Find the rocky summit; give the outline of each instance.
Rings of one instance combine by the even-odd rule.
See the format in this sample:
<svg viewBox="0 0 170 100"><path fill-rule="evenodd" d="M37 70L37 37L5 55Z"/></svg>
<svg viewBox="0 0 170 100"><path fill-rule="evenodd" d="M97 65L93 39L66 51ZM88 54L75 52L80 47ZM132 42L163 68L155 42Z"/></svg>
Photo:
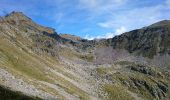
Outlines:
<svg viewBox="0 0 170 100"><path fill-rule="evenodd" d="M143 28L130 31L109 39L89 40L83 39L79 37L67 34L58 34L54 29L36 24L33 20L25 15L21 12L13 12L0 18L0 98L20 100L21 99L29 99L61 100L170 100L170 20L164 20Z"/></svg>

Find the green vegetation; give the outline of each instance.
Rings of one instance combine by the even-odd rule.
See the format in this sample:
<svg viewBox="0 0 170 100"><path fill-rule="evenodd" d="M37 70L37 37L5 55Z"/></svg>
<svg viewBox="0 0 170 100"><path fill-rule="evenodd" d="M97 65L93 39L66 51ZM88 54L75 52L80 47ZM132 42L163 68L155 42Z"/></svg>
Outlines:
<svg viewBox="0 0 170 100"><path fill-rule="evenodd" d="M44 73L43 66L45 66L38 61L40 60L36 60L33 56L30 55L32 54L29 54L21 50L20 50L14 46L12 46L9 42L5 41L1 41L0 46L0 50L1 54L5 55L4 62L2 62L2 65L7 66L8 66L8 69L15 71L15 72L20 74L22 75L26 75L27 77L34 78L39 80L43 80L45 81L49 80L45 75L44 77Z"/></svg>
<svg viewBox="0 0 170 100"><path fill-rule="evenodd" d="M134 99L126 90L126 89L118 85L109 84L105 84L107 85L104 85L103 90L108 94L108 98L106 99L111 100L134 100Z"/></svg>
<svg viewBox="0 0 170 100"><path fill-rule="evenodd" d="M166 76L162 73L161 69L149 66L146 66L129 62L125 61L120 61L122 62L117 62L116 61L115 66L109 67L105 67L101 66L97 68L96 69L98 75L102 75L103 76L99 78L106 79L111 82L112 80L113 84L105 84L103 88L106 93L110 94L109 97L109 99L119 99L126 98L126 100L128 100L129 99L124 96L130 95L129 92L136 94L142 98L147 100L154 99L158 99L167 98L169 97L168 93L169 95L168 89L169 91L169 85L168 87L169 82ZM124 91L125 93L121 93L125 95L123 95L119 96L119 92L122 92L120 91ZM119 66L120 69L116 72L116 66ZM128 92L127 93L125 91L127 91L123 89L127 89Z"/></svg>
<svg viewBox="0 0 170 100"><path fill-rule="evenodd" d="M122 84L122 87L128 87L129 90L135 93L140 94L144 98L150 99L159 98L163 98L164 96L163 94L167 93L168 87L166 80L167 79L158 78L154 78L151 76L146 75L142 73L137 72L133 72L129 73L123 72L125 73L116 73L114 74L112 79L117 81L118 82Z"/></svg>
<svg viewBox="0 0 170 100"><path fill-rule="evenodd" d="M88 94L84 91L82 90L78 87L73 84L67 80L63 79L63 78L56 75L55 76L55 80L57 80L57 85L62 88L70 94L78 96L81 100L89 100L89 94Z"/></svg>
<svg viewBox="0 0 170 100"><path fill-rule="evenodd" d="M153 99L152 95L148 92L147 88L145 87L143 83L141 84L139 83L138 85L138 82L144 82L144 83L146 82L150 83L151 81L147 78L149 80L144 80L145 76L142 75L141 77L141 74L135 74L129 75L125 73L116 73L113 75L113 79L119 81L117 82L121 83L121 86L124 87L128 87L129 90L135 93L141 94L143 98L152 99Z"/></svg>
<svg viewBox="0 0 170 100"><path fill-rule="evenodd" d="M73 50L69 48L62 47L62 49L61 47L59 51L60 55L61 55L66 58L71 60L76 59L80 59L88 61L88 62L92 62L94 58L92 54L82 54Z"/></svg>
<svg viewBox="0 0 170 100"><path fill-rule="evenodd" d="M100 75L102 75L107 74L107 73L109 69L101 67L97 68L96 69L97 73Z"/></svg>

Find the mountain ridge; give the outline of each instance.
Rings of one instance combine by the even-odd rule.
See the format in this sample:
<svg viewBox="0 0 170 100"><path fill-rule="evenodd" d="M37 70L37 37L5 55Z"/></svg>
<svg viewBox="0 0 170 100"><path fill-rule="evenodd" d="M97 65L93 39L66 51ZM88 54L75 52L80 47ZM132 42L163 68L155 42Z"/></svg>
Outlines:
<svg viewBox="0 0 170 100"><path fill-rule="evenodd" d="M6 17L8 18L1 18L0 23L0 85L9 87L14 91L18 91L31 96L49 100L53 99L66 100L111 100L115 99L120 100L135 100L142 99L146 100L151 99L168 100L170 97L169 93L170 85L170 67L169 69L170 61L169 51L170 49L169 41L170 32L168 27L169 23L164 21L144 28L130 31L110 39L92 40L87 40L83 39L76 41L73 38L63 37L54 30L50 28L39 25L35 23L30 19L25 18L23 13L14 12ZM21 20L17 21L19 17Z"/></svg>

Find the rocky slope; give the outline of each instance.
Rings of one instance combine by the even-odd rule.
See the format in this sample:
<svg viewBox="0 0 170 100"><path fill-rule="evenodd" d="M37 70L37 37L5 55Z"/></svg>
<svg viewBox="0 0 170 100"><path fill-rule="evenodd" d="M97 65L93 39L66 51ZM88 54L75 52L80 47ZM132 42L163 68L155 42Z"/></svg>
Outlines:
<svg viewBox="0 0 170 100"><path fill-rule="evenodd" d="M74 41L78 41L82 40L81 37L75 36L76 35L64 34L58 34L63 38L70 39Z"/></svg>
<svg viewBox="0 0 170 100"><path fill-rule="evenodd" d="M170 54L170 44L169 46L170 38L170 21L166 20L159 22L152 25L151 26L136 30L130 31L132 32L124 33L124 34L113 38L112 40L112 44L113 48L118 48L122 49L122 48L127 50L131 53L134 53L138 55L143 55L141 56L152 58L156 55L159 55Z"/></svg>
<svg viewBox="0 0 170 100"><path fill-rule="evenodd" d="M150 26L128 32L110 39L94 40L89 41L84 39L78 39L69 35L58 35L54 29L38 25L29 18L20 12L13 12L8 15L0 18L0 85L8 87L13 91L19 91L27 95L49 100L57 99L60 100L100 100L134 100L149 100L153 99L162 100L168 100L170 97L169 87L170 83L170 37L170 21L167 20L156 23Z"/></svg>

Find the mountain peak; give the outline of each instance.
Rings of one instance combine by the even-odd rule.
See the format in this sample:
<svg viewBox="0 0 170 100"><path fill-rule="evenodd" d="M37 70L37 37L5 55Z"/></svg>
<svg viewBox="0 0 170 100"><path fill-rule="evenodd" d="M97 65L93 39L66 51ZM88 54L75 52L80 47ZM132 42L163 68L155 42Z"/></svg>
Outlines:
<svg viewBox="0 0 170 100"><path fill-rule="evenodd" d="M10 13L0 19L0 22L5 23L3 22L8 23L12 25L16 25L16 26L21 28L21 29L25 28L26 29L30 29L35 31L44 32L51 34L55 33L55 29L43 26L40 25L34 22L31 18L27 17L24 13L20 12L18 12L14 11Z"/></svg>
<svg viewBox="0 0 170 100"><path fill-rule="evenodd" d="M25 20L30 21L32 19L28 17L21 12L18 12L15 11L11 12L11 13L6 15L5 18L6 19L10 20L8 19L10 19L18 21L19 20Z"/></svg>
<svg viewBox="0 0 170 100"><path fill-rule="evenodd" d="M24 15L23 12L12 11L10 14L7 15Z"/></svg>
<svg viewBox="0 0 170 100"><path fill-rule="evenodd" d="M150 27L157 27L166 26L170 27L170 20L164 20L160 21L151 25Z"/></svg>

